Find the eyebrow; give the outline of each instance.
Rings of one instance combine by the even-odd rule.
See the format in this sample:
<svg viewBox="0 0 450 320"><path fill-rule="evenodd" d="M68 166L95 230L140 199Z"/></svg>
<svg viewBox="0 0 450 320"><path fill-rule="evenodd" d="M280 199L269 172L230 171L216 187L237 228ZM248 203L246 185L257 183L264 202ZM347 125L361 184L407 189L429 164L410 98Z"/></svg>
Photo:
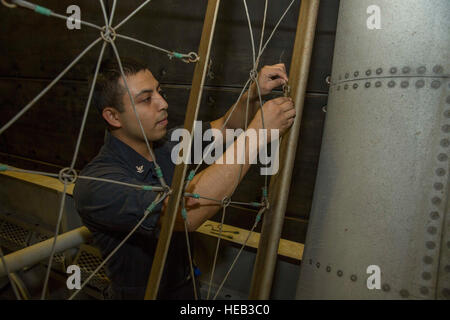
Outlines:
<svg viewBox="0 0 450 320"><path fill-rule="evenodd" d="M152 89L145 89L141 91L136 95L135 96L134 98L136 99L143 94L148 93L152 93L155 91ZM160 87L160 83L158 83L157 87L157 91Z"/></svg>

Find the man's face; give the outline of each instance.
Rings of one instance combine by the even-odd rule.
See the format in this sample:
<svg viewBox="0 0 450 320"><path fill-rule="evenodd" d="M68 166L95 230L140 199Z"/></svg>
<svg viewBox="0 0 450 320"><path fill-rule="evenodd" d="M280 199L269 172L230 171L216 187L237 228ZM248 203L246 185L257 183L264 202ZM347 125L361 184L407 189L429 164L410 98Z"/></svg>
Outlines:
<svg viewBox="0 0 450 320"><path fill-rule="evenodd" d="M161 139L166 133L167 129L168 105L164 98L160 94L160 90L159 83L148 69L139 71L136 75L127 76L127 81L131 94L134 99L136 110L148 140L153 141ZM118 80L125 90L125 92L122 98L124 108L124 112L119 114L120 120L124 133L131 139L140 141L144 141L141 129L138 122L129 96L122 79Z"/></svg>

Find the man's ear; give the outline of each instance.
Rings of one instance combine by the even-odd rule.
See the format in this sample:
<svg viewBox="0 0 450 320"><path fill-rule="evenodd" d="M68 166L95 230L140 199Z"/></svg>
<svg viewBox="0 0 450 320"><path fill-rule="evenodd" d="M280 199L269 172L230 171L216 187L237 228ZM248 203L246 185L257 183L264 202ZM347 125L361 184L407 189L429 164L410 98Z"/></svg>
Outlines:
<svg viewBox="0 0 450 320"><path fill-rule="evenodd" d="M122 126L120 119L118 110L112 107L105 107L102 112L102 116L109 125L115 128L121 128Z"/></svg>

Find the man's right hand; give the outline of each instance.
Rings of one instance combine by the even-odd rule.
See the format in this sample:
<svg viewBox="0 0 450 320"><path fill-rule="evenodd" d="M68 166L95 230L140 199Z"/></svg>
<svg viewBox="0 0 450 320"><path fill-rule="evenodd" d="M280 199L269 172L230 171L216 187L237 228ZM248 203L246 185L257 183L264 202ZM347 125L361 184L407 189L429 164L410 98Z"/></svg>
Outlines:
<svg viewBox="0 0 450 320"><path fill-rule="evenodd" d="M291 127L294 121L296 114L295 108L292 99L288 97L279 97L268 101L264 104L262 108L264 120L264 128L267 129L268 138L268 142L272 141L271 140L270 135L270 129L278 129L280 137ZM253 128L257 130L263 128L262 124L261 111L261 107L255 115L249 127Z"/></svg>

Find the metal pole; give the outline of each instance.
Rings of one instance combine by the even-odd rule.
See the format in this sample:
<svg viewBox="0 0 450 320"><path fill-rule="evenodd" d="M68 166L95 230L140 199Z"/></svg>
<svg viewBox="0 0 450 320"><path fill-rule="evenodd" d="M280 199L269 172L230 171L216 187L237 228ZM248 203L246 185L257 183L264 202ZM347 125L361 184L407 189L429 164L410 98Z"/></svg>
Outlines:
<svg viewBox="0 0 450 320"><path fill-rule="evenodd" d="M297 114L294 123L282 141L280 148L280 170L271 180L269 188L269 196L270 210L265 214L250 290L249 299L269 299L277 258L277 254L288 198L292 172L294 164L303 109L315 32L317 18L320 0L302 0L300 10L291 64L289 80Z"/></svg>
<svg viewBox="0 0 450 320"><path fill-rule="evenodd" d="M164 216L156 251L148 281L144 300L156 299L162 274L163 273L168 250L170 245L174 224L179 208L179 203L182 195L186 172L188 165L183 162L176 166L171 188L172 192L168 203L166 215ZM209 0L206 12L198 53L200 59L196 66L193 77L192 86L187 108L184 126L192 135L195 119L196 121L202 95L203 86L207 70L211 46L219 8L220 0Z"/></svg>
<svg viewBox="0 0 450 320"><path fill-rule="evenodd" d="M10 273L12 273L28 266L33 265L49 257L52 250L53 238L51 238L20 250L14 252L5 256L5 262ZM72 248L77 247L91 238L91 232L85 227L81 227L65 233L58 236L55 249L55 252L60 252ZM3 264L0 260L0 277L5 276L6 272Z"/></svg>

